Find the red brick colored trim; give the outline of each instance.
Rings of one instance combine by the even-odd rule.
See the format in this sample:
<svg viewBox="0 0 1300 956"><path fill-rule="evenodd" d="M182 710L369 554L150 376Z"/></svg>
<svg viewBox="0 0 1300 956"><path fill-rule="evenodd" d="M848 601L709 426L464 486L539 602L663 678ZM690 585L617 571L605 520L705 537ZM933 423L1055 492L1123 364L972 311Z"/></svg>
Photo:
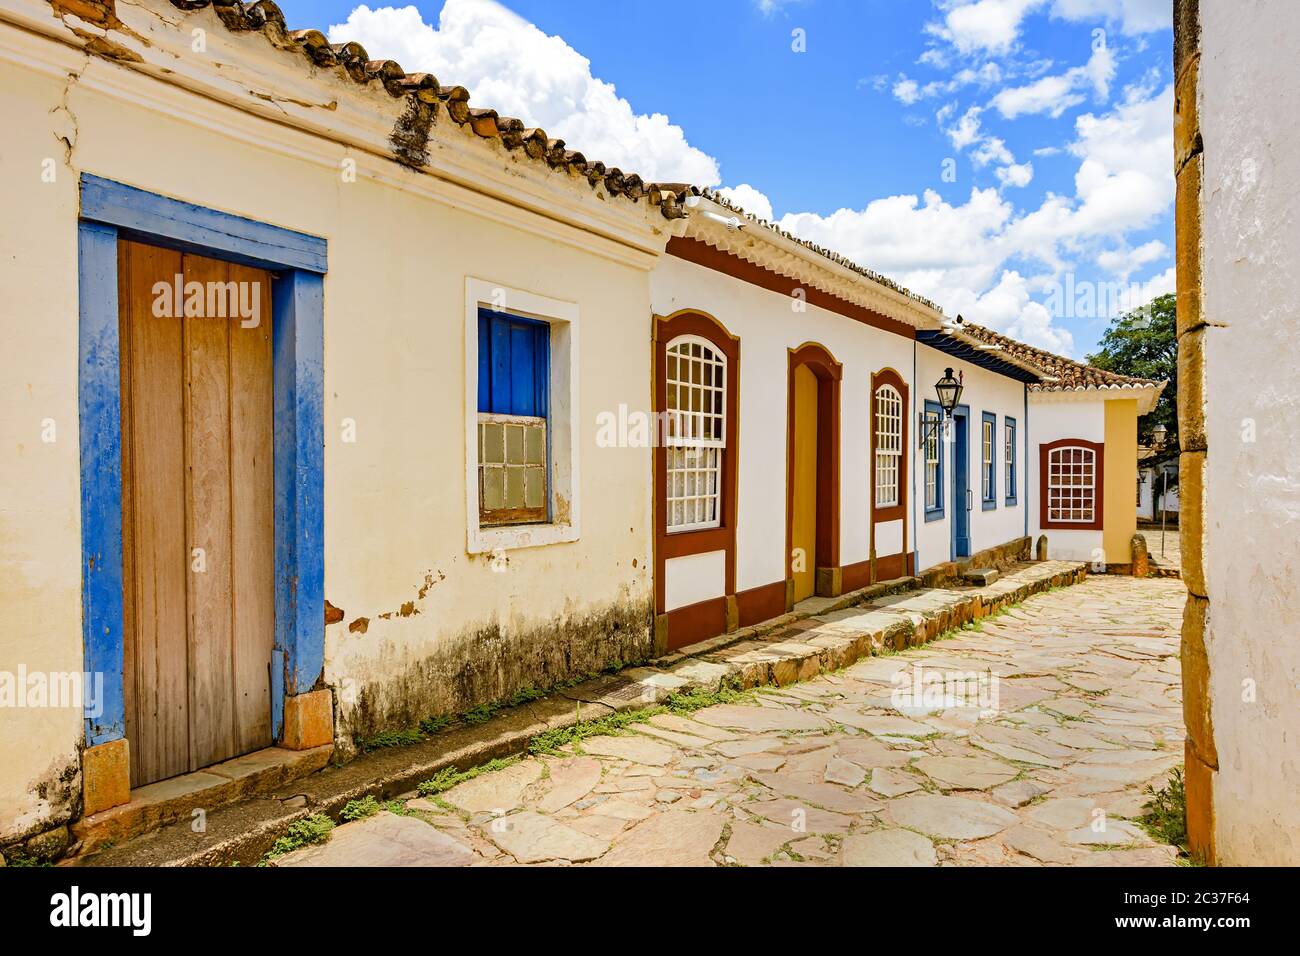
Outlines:
<svg viewBox="0 0 1300 956"><path fill-rule="evenodd" d="M840 475L840 393L842 366L824 346L810 342L790 351L788 359L787 392L787 451L786 528L783 562L788 572L792 546L795 472L795 372L801 366L807 366L818 379L817 476L817 507L814 568L839 567Z"/></svg>
<svg viewBox="0 0 1300 956"><path fill-rule="evenodd" d="M725 550L725 595L735 594L735 534L736 522L740 365L740 342L714 317L698 310L682 310L666 317L654 317L654 376L653 389L656 430L660 415L665 409L666 345L680 335L696 335L708 340L727 357L726 396L726 447L723 453L721 522L718 528L668 534L667 529L666 486L666 451L657 432L654 453L654 521L656 613L663 614L665 607L665 563L669 558ZM726 627L725 607L718 630L703 637L724 633Z"/></svg>
<svg viewBox="0 0 1300 956"><path fill-rule="evenodd" d="M762 288L789 296L797 289L801 290L802 297L808 303L870 326L912 339L916 338L916 330L910 325L888 317L880 313L835 297L818 289L802 285L798 280L780 274L713 247L700 240L686 237L671 237L666 248L668 254L720 272Z"/></svg>
<svg viewBox="0 0 1300 956"><path fill-rule="evenodd" d="M785 613L786 582L782 580L736 593L738 609L739 626L743 627L769 620Z"/></svg>

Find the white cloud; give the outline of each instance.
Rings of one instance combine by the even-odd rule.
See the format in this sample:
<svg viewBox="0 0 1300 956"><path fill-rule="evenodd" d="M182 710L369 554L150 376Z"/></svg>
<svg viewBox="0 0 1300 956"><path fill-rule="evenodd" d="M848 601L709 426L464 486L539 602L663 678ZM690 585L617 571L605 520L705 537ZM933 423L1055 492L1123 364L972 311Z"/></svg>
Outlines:
<svg viewBox="0 0 1300 956"><path fill-rule="evenodd" d="M996 172L999 181L1005 186L1022 187L1026 186L1033 180L1033 163L1016 164L1012 163L999 168Z"/></svg>
<svg viewBox="0 0 1300 956"><path fill-rule="evenodd" d="M1106 21L1119 23L1124 34L1133 35L1171 28L1172 21L1170 0L1054 0L1051 12L1053 16L1076 22L1101 19Z"/></svg>
<svg viewBox="0 0 1300 956"><path fill-rule="evenodd" d="M955 126L945 130L955 149L962 150L979 140L981 135L981 124L980 117L982 110L979 106L972 106L963 115ZM948 105L936 113L936 119L941 125L952 112L952 106Z"/></svg>
<svg viewBox="0 0 1300 956"><path fill-rule="evenodd" d="M748 184L741 184L735 187L724 187L717 190L718 193L731 202L761 219L772 221L774 217L771 203L767 196L759 190Z"/></svg>
<svg viewBox="0 0 1300 956"><path fill-rule="evenodd" d="M1097 255L1096 261L1100 267L1126 281L1131 273L1136 271L1146 265L1166 257L1169 251L1164 243L1158 240L1152 240L1135 248L1123 247L1105 250Z"/></svg>
<svg viewBox="0 0 1300 956"><path fill-rule="evenodd" d="M1176 268L1170 265L1167 269L1143 283L1134 283L1121 293L1116 314L1127 313L1147 304L1160 295L1169 294L1176 292Z"/></svg>
<svg viewBox="0 0 1300 956"><path fill-rule="evenodd" d="M1085 97L1081 91L1091 86L1096 96L1102 100L1106 98L1116 70L1115 59L1109 48L1102 45L1095 49L1086 65L1069 69L1065 73L1044 77L1024 86L1005 88L992 98L991 104L1004 118L1013 119L1021 115L1045 113L1055 119L1069 109L1085 101Z"/></svg>
<svg viewBox="0 0 1300 956"><path fill-rule="evenodd" d="M612 85L592 76L590 62L557 36L550 36L493 0L446 0L436 28L425 22L415 6L353 9L346 22L329 27L330 41L357 40L373 58L393 58L410 71L430 71L443 83L464 85L472 92L471 104L487 106L541 128L588 156L654 181L682 181L710 187L721 181L716 160L687 142L683 130L662 113L638 114Z"/></svg>
<svg viewBox="0 0 1300 956"><path fill-rule="evenodd" d="M918 83L914 80L903 77L892 87L892 95L906 105L911 105L921 99L921 95Z"/></svg>
<svg viewBox="0 0 1300 956"><path fill-rule="evenodd" d="M971 2L948 3L943 21L926 25L927 32L951 44L962 54L981 52L1004 54L1010 52L1019 37L1021 22L1028 13L1043 4L1044 0L975 0Z"/></svg>

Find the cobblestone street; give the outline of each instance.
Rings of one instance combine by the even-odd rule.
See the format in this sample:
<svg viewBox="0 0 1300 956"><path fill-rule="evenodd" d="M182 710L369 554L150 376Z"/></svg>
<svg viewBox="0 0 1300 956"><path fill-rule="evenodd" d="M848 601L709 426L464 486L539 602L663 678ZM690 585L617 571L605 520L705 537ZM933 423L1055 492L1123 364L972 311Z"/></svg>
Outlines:
<svg viewBox="0 0 1300 956"><path fill-rule="evenodd" d="M922 648L863 660L841 671L789 686L756 690L749 701L714 705L686 715L660 714L618 736L589 737L553 756L531 757L460 784L434 798L407 797L402 814L383 812L337 828L328 842L281 857L275 865L512 865L516 864L653 865L1172 865L1176 851L1154 843L1136 823L1148 783L1160 788L1184 754L1178 652L1185 590L1179 581L1093 576L1081 585L1040 594L1005 613Z"/></svg>

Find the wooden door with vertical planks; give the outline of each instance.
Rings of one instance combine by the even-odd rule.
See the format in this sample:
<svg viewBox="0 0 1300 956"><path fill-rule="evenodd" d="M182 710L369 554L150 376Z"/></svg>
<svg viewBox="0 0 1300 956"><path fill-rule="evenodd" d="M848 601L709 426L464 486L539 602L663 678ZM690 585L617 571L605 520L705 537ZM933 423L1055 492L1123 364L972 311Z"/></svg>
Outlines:
<svg viewBox="0 0 1300 956"><path fill-rule="evenodd" d="M122 409L124 608L124 679L132 787L201 768L271 744L270 664L274 624L273 559L273 417L270 274L253 268L123 240L119 242L119 279Z"/></svg>

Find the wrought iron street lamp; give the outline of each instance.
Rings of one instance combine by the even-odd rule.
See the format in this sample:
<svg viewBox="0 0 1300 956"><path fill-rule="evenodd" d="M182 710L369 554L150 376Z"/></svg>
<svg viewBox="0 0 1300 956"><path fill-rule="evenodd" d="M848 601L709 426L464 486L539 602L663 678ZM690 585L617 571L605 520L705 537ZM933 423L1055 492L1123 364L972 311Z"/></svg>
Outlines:
<svg viewBox="0 0 1300 956"><path fill-rule="evenodd" d="M951 416L960 399L963 389L962 378L954 376L952 368L946 368L944 376L934 385L942 413L939 418L931 420L926 416L922 418L922 444L926 441L932 432L942 427Z"/></svg>

